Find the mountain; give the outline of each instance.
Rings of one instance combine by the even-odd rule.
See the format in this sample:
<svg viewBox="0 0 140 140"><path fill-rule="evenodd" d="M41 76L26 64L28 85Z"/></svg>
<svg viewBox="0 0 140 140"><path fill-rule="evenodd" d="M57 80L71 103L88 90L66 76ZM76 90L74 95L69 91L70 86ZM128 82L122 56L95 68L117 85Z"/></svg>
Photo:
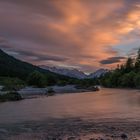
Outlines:
<svg viewBox="0 0 140 140"><path fill-rule="evenodd" d="M51 71L52 72L63 75L68 76L74 78L83 79L87 77L87 75L83 72L76 69L70 69L58 67L54 67L44 66L40 66L40 68Z"/></svg>
<svg viewBox="0 0 140 140"><path fill-rule="evenodd" d="M55 67L43 66L39 66L43 69L45 69L50 71L56 73L67 76L80 79L91 78L97 78L106 73L107 72L109 71L106 69L100 69L96 71L95 72L88 75L87 75L83 72L76 69L71 69L59 67Z"/></svg>
<svg viewBox="0 0 140 140"><path fill-rule="evenodd" d="M106 69L100 69L96 71L95 72L88 75L88 78L98 78L108 72L110 71Z"/></svg>
<svg viewBox="0 0 140 140"><path fill-rule="evenodd" d="M21 79L26 80L28 75L34 71L38 71L44 74L46 74L46 76L50 76L51 78L51 76L57 79L63 79L68 78L68 77L54 73L47 70L45 70L33 65L26 62L24 62L13 57L9 55L2 50L0 48L0 76L15 77L17 77Z"/></svg>

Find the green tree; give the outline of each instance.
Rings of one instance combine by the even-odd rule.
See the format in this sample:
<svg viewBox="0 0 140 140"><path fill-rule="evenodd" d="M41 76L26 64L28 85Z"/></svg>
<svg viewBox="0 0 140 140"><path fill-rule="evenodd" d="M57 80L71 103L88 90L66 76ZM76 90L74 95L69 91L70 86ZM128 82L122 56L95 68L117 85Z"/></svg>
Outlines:
<svg viewBox="0 0 140 140"><path fill-rule="evenodd" d="M58 80L59 79L52 75L47 75L46 77L48 86L51 86L57 84ZM61 81L62 81L62 80L61 79Z"/></svg>
<svg viewBox="0 0 140 140"><path fill-rule="evenodd" d="M0 84L4 86L3 90L6 91L16 91L24 87L25 85L25 83L21 80L18 78L17 78L3 77L1 78L0 79Z"/></svg>
<svg viewBox="0 0 140 140"><path fill-rule="evenodd" d="M135 87L134 77L136 76L136 73L132 72L128 73L127 73L122 76L120 81L120 85L123 87L131 87L131 88Z"/></svg>
<svg viewBox="0 0 140 140"><path fill-rule="evenodd" d="M112 72L107 72L109 73L103 74L105 75L101 77L99 81L102 86L108 87L112 87L112 84L110 79L111 79Z"/></svg>
<svg viewBox="0 0 140 140"><path fill-rule="evenodd" d="M126 62L125 68L126 72L131 72L129 71L133 70L134 66L134 62L132 58L130 57L129 57Z"/></svg>
<svg viewBox="0 0 140 140"><path fill-rule="evenodd" d="M110 77L110 83L111 87L119 87L119 83L120 85L119 81L120 83L119 79L121 75L120 71L116 70L117 71L114 71Z"/></svg>
<svg viewBox="0 0 140 140"><path fill-rule="evenodd" d="M135 87L138 88L140 88L140 73L137 73L137 74L134 78Z"/></svg>
<svg viewBox="0 0 140 140"><path fill-rule="evenodd" d="M140 70L140 50L139 48L138 52L135 64L135 68L138 73Z"/></svg>
<svg viewBox="0 0 140 140"><path fill-rule="evenodd" d="M140 49L139 49L136 59L134 58L129 57L126 62L126 63L120 66L118 65L116 69L106 74L100 78L100 82L103 86L108 87L125 87L136 88L134 87L140 88Z"/></svg>
<svg viewBox="0 0 140 140"><path fill-rule="evenodd" d="M28 77L27 80L28 84L32 86L43 87L45 86L45 79L43 74L37 71L32 72Z"/></svg>

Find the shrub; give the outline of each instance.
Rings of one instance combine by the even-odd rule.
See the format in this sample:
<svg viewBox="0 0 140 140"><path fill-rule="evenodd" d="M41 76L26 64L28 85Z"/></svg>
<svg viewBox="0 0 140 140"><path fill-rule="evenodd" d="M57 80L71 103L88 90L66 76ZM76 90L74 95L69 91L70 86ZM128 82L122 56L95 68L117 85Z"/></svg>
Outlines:
<svg viewBox="0 0 140 140"><path fill-rule="evenodd" d="M35 72L31 73L27 79L28 84L32 86L43 87L45 86L45 79L43 74L37 71L33 71Z"/></svg>
<svg viewBox="0 0 140 140"><path fill-rule="evenodd" d="M140 73L138 74L134 77L134 81L136 88L140 88Z"/></svg>
<svg viewBox="0 0 140 140"><path fill-rule="evenodd" d="M22 88L23 86L24 88L25 83L21 80L17 78L3 77L1 77L0 80L0 84L4 86L2 90L5 91L16 91Z"/></svg>

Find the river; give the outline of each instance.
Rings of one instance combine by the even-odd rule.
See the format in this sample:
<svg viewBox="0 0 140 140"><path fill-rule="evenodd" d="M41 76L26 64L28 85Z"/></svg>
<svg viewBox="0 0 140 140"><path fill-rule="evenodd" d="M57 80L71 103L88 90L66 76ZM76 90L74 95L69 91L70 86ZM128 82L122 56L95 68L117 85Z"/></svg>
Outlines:
<svg viewBox="0 0 140 140"><path fill-rule="evenodd" d="M55 96L49 97L43 97L31 99L26 99L21 101L0 103L0 124L11 124L28 122L32 121L34 122L43 121L51 119L64 119L66 120L72 118L79 118L80 120L87 121L92 121L96 122L100 121L105 122L111 120L119 120L123 121L124 120L125 122L129 121L131 122L136 121L140 122L140 92L139 90L123 89L112 89L102 88L100 91L96 92L73 93L71 94L60 94Z"/></svg>
<svg viewBox="0 0 140 140"><path fill-rule="evenodd" d="M10 102L0 103L0 123L9 123L26 121L35 120L42 120L48 118L54 118L79 117L83 119L112 118L131 119L140 120L140 91L136 90L109 89L105 88L97 92L90 92L67 94L61 94L56 96L48 97L44 97L44 96L39 98L29 99L24 100L15 102Z"/></svg>

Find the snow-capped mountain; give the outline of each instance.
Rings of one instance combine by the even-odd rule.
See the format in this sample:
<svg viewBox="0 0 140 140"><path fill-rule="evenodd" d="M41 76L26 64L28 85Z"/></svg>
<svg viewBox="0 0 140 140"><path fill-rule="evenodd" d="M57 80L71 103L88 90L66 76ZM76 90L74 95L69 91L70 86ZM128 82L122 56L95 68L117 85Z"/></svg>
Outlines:
<svg viewBox="0 0 140 140"><path fill-rule="evenodd" d="M71 69L58 67L54 67L44 66L39 66L42 68L50 71L56 73L67 76L75 78L82 79L86 78L86 74L83 72L76 69Z"/></svg>
<svg viewBox="0 0 140 140"><path fill-rule="evenodd" d="M100 69L96 71L95 72L88 75L88 78L98 78L108 72L110 71L106 69Z"/></svg>
<svg viewBox="0 0 140 140"><path fill-rule="evenodd" d="M110 70L104 69L100 69L96 71L95 72L88 75L87 75L83 72L76 69L70 69L61 67L57 67L43 66L39 66L43 69L45 69L55 73L71 77L80 79L91 78L97 78L109 71Z"/></svg>

